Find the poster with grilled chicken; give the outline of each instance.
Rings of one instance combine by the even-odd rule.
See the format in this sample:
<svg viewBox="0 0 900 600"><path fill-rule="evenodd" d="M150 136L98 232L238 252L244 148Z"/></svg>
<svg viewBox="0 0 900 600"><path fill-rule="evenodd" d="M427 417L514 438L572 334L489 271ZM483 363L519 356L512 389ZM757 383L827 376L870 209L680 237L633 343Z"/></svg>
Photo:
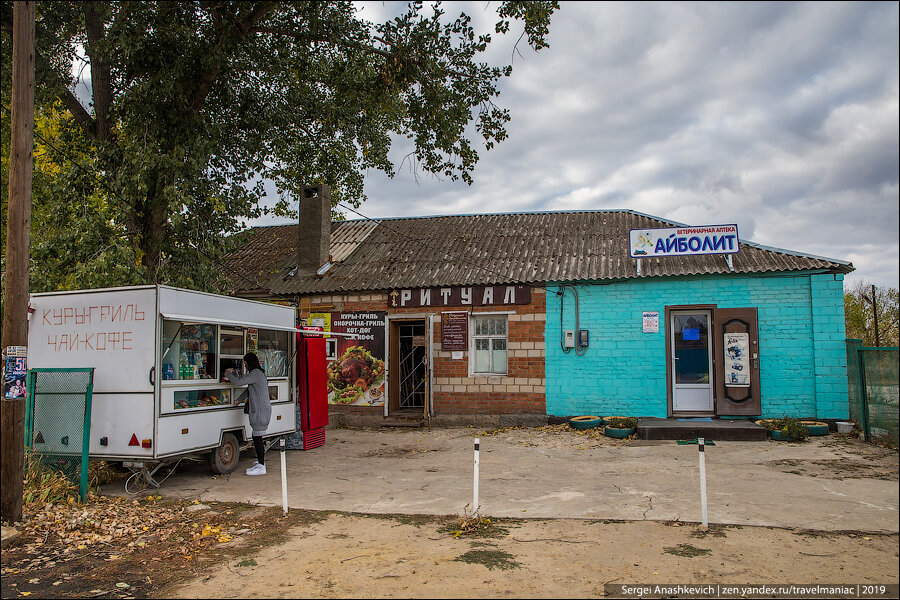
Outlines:
<svg viewBox="0 0 900 600"><path fill-rule="evenodd" d="M330 319L319 319L323 326L326 321L330 321L325 334L352 334L356 337L349 337L345 335L334 335L337 350L335 359L329 360L327 368L329 403L345 405L384 406L385 376L385 361L384 350L387 312L375 311L368 312L330 312Z"/></svg>

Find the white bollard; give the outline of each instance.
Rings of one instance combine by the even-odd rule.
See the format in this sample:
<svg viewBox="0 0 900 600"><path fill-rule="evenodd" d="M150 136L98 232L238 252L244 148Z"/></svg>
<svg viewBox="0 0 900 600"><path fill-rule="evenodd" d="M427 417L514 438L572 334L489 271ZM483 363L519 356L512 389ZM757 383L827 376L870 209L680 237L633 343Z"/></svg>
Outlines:
<svg viewBox="0 0 900 600"><path fill-rule="evenodd" d="M282 492L283 514L286 516L288 512L287 497L286 472L285 439L282 437L280 441L281 463L281 474Z"/></svg>
<svg viewBox="0 0 900 600"><path fill-rule="evenodd" d="M700 482L702 524L704 528L708 528L707 498L706 489L705 449L704 438L698 438L699 460Z"/></svg>
<svg viewBox="0 0 900 600"><path fill-rule="evenodd" d="M474 472L473 495L473 515L477 518L479 505L478 501L479 489L479 448L480 442L479 438L475 438L474 443Z"/></svg>

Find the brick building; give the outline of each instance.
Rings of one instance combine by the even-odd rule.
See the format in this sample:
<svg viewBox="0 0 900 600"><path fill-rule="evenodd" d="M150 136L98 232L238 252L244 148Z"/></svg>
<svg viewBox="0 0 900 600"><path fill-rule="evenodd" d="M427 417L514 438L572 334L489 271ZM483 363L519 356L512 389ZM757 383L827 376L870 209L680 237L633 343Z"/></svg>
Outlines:
<svg viewBox="0 0 900 600"><path fill-rule="evenodd" d="M757 245L732 235L737 251L727 253L724 244L705 254L657 257L631 248L630 232L683 226L628 210L448 216L331 222L328 188L321 186L303 192L299 225L259 227L246 233L229 265L237 296L289 301L298 307L298 321L327 330L331 411L335 419L402 417L430 418L434 423L545 423L547 415L620 414L639 416L783 416L843 418L847 415L842 286L843 274L852 271L850 263ZM696 241L686 237L685 249Z"/></svg>

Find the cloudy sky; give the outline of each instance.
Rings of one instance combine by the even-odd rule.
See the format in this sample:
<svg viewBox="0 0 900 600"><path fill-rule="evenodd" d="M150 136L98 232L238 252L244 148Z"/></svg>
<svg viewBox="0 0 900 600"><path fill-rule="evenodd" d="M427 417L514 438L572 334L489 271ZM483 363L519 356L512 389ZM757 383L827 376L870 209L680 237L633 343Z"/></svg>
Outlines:
<svg viewBox="0 0 900 600"><path fill-rule="evenodd" d="M508 139L481 155L473 186L412 172L406 163L392 180L374 171L366 177L368 200L359 211L370 217L587 209L629 209L693 225L737 223L741 237L758 243L852 262L857 270L847 278L898 288L898 150L900 146L897 2L712 3L665 3L563 2L551 25L550 48L535 53L523 45L497 103L512 112ZM496 20L496 2L446 3L448 16L464 11L489 32ZM399 13L395 3L363 3L362 16L374 21ZM516 35L491 50L489 61L509 62ZM398 162L408 150L398 146L394 155Z"/></svg>

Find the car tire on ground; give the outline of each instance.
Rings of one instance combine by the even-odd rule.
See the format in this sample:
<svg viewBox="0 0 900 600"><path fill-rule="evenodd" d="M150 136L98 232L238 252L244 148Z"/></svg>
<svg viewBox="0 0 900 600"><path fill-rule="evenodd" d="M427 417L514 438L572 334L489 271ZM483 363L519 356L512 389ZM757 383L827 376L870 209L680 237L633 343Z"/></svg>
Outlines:
<svg viewBox="0 0 900 600"><path fill-rule="evenodd" d="M604 423L602 417L590 415L578 416L570 418L568 422L570 426L575 429L584 430L600 426Z"/></svg>
<svg viewBox="0 0 900 600"><path fill-rule="evenodd" d="M240 447L237 437L231 432L223 434L221 445L211 451L209 461L211 470L218 474L228 474L233 472L237 467L240 457Z"/></svg>
<svg viewBox="0 0 900 600"><path fill-rule="evenodd" d="M807 428L809 436L821 436L828 435L829 431L829 427L827 423L814 421L801 421L801 424Z"/></svg>

